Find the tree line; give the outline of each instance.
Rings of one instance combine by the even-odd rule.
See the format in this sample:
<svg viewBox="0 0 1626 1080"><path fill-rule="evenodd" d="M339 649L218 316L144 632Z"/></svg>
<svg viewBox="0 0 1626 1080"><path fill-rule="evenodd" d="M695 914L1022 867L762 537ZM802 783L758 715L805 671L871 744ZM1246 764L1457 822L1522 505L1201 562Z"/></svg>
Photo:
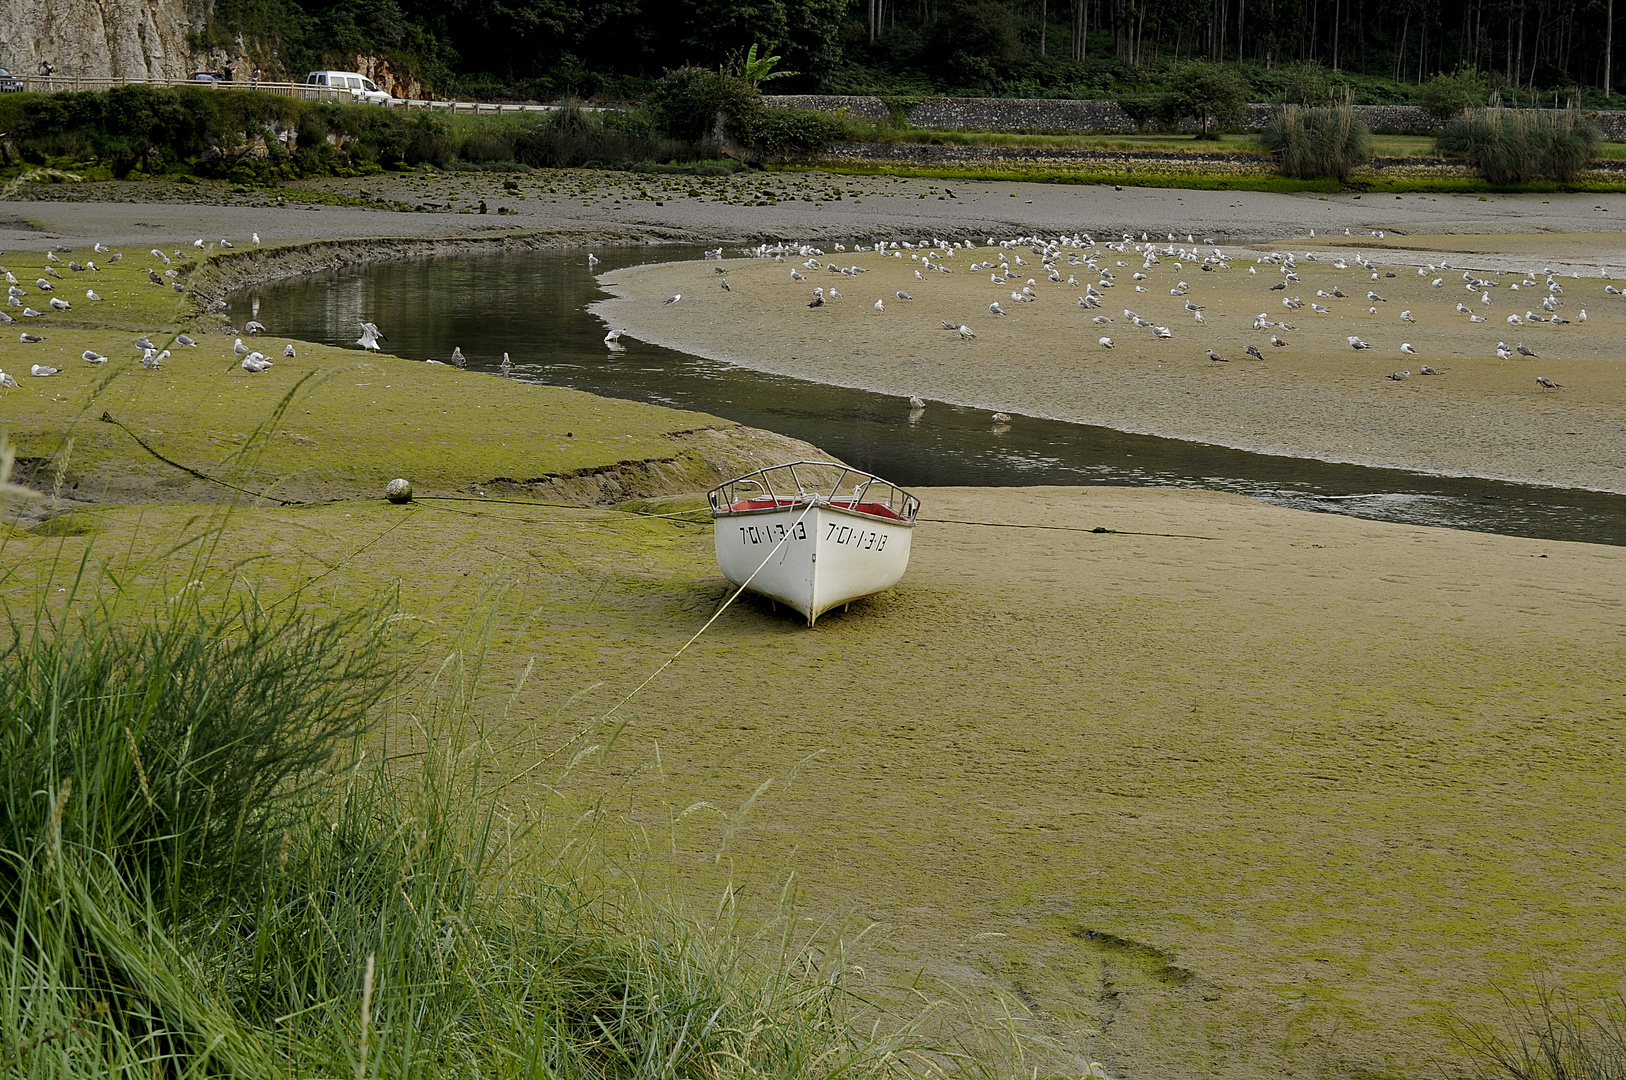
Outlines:
<svg viewBox="0 0 1626 1080"><path fill-rule="evenodd" d="M205 37L220 45L242 36L273 70L295 71L358 55L386 56L407 64L432 84L555 94L635 93L666 71L689 65L713 68L736 61L753 43L774 49L793 76L778 84L785 91L916 93L956 92L1105 93L1193 60L1223 62L1266 73L1297 65L1316 65L1375 94L1381 82L1399 94L1439 73L1474 68L1513 95L1607 96L1615 89L1614 0L683 0L217 0Z"/></svg>

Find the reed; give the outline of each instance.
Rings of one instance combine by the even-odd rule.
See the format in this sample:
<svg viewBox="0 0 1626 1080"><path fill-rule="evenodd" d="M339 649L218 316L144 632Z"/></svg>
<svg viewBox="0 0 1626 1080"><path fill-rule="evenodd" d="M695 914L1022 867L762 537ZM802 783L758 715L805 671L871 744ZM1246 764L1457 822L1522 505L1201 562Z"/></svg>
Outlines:
<svg viewBox="0 0 1626 1080"><path fill-rule="evenodd" d="M1332 178L1341 182L1372 157L1372 139L1369 129L1348 103L1340 105L1309 108L1288 104L1261 132L1261 142L1276 158L1279 171L1286 176L1302 179Z"/></svg>
<svg viewBox="0 0 1626 1080"><path fill-rule="evenodd" d="M1530 110L1493 107L1467 109L1448 123L1436 141L1439 154L1465 159L1493 184L1517 184L1539 179L1570 183L1577 182L1596 152L1601 138L1597 125L1574 110Z"/></svg>

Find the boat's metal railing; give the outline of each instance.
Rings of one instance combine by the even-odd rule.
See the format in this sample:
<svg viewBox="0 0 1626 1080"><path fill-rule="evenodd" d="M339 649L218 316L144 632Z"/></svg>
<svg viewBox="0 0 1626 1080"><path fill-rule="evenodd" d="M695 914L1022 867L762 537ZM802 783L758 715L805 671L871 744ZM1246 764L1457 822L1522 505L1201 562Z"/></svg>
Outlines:
<svg viewBox="0 0 1626 1080"><path fill-rule="evenodd" d="M884 508L885 513L872 515L913 523L918 515L919 501L914 495L874 474L828 461L803 460L766 467L718 485L708 495L713 516L766 512L800 506L815 501L859 513L869 513L863 506ZM853 481L850 492L846 488L850 477Z"/></svg>

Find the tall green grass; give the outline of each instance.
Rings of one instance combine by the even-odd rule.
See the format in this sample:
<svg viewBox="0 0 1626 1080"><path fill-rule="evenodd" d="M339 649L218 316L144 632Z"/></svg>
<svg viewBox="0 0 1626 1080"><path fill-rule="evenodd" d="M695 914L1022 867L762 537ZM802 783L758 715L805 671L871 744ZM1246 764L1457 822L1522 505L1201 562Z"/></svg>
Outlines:
<svg viewBox="0 0 1626 1080"><path fill-rule="evenodd" d="M858 1025L839 936L805 932L793 909L753 934L728 919L708 930L632 888L597 888L610 877L593 846L508 808L476 690L489 627L450 645L433 678L401 688L400 659L417 651L397 638L390 604L317 615L294 596L269 604L206 566L218 530L182 547L201 550L175 594L149 609L128 598L132 575L82 562L63 592L44 588L36 605L8 611L0 633L0 1071L12 1078L243 1076L638 1078L878 1077L1007 1073L1022 1051L990 1027L970 1027L971 1038L926 1038L935 1011L921 1000L896 1023ZM594 750L570 741L554 750L564 772ZM0 453L0 500L31 494L6 484L9 460Z"/></svg>
<svg viewBox="0 0 1626 1080"><path fill-rule="evenodd" d="M1263 129L1260 136L1262 144L1275 156L1280 172L1284 175L1301 179L1333 178L1342 181L1372 157L1372 137L1367 126L1348 104L1308 108L1287 104Z"/></svg>
<svg viewBox="0 0 1626 1080"><path fill-rule="evenodd" d="M1602 136L1594 123L1574 110L1527 110L1493 107L1468 109L1449 121L1436 141L1439 154L1464 158L1493 184L1517 184L1539 179L1569 183L1578 180L1596 152Z"/></svg>
<svg viewBox="0 0 1626 1080"><path fill-rule="evenodd" d="M1626 999L1618 998L1600 1008L1582 1008L1563 993L1542 986L1532 998L1515 1004L1513 1018L1506 1031L1474 1025L1459 1031L1459 1038L1470 1055L1474 1080L1621 1080L1626 1077Z"/></svg>

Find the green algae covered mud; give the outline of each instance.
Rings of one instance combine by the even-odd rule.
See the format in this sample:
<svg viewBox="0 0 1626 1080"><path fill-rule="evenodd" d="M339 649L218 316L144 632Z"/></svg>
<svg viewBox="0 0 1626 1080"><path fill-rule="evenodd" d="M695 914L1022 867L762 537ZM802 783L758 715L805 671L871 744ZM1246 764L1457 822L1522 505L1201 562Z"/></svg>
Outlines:
<svg viewBox="0 0 1626 1080"><path fill-rule="evenodd" d="M147 369L134 339L184 324L161 265L133 247L94 290L108 298L34 323L43 343L5 342L0 367L39 362L64 369L0 394L36 486L57 497L8 527L2 596L14 610L51 596L82 558L112 561L129 596L162 601L192 586L170 552L223 497L245 503L221 524L221 549L243 555L230 577L196 586L225 594L251 580L271 602L299 592L315 609L394 589L424 641L448 643L475 619L488 628L489 735L508 798L592 820L654 887L700 910L769 915L792 874L809 920L875 929L863 945L862 992L883 1004L924 979L1021 1003L1025 1028L1051 1039L1032 1067L1061 1074L1099 1058L1116 1077L1407 1076L1460 1066L1453 1024L1504 1020L1503 994L1549 976L1588 1001L1613 991L1626 956L1617 865L1626 831L1613 781L1623 765L1626 551L1297 513L1218 493L1092 488L925 490L909 571L894 590L822 617L815 632L749 598L732 606L641 695L620 707L611 741L599 720L682 647L728 595L699 502L705 478L753 459L809 456L810 448L703 417L272 336L245 338L275 366L250 377L225 334L204 335ZM806 300L779 287L791 264L738 263L736 293L778 316L773 349ZM864 306L902 289L943 319L984 295L925 289L887 267L859 278ZM1340 353L1301 334L1306 384L1385 383L1383 366L1334 369ZM864 350L919 331L880 321L911 302L894 300L841 332ZM1185 397L1198 402L1247 370L1184 357L1161 362L1210 367ZM1208 328L1231 327L1242 300L1204 282ZM1160 359L1127 348L1101 376L1151 378ZM1299 260L1300 293L1340 284L1326 244L1326 263ZM931 345L920 379L992 333L980 316L974 341ZM661 473L637 492L593 480L638 462ZM1581 407L1510 392L1497 417ZM1565 373L1587 408L1610 409L1609 383ZM1035 347L1014 329L995 360L1018 371ZM539 763L578 735L583 753L565 777ZM1293 418L1290 370L1279 375L1271 431ZM45 272L44 251L4 256L21 281ZM380 497L391 477L411 477L419 497L398 507ZM1030 304L1028 330L1072 299ZM1066 339L1098 348L1094 325ZM1585 375L1586 357L1554 357ZM427 651L402 660L430 672Z"/></svg>

